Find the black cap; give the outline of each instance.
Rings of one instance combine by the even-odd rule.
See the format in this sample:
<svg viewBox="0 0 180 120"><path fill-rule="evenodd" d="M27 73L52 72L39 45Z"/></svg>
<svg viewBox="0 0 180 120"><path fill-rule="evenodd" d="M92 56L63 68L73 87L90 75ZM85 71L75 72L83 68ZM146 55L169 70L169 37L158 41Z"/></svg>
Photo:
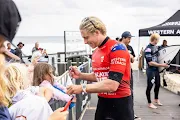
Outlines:
<svg viewBox="0 0 180 120"><path fill-rule="evenodd" d="M121 37L123 38L134 37L134 35L133 37L129 31L125 31L122 35Z"/></svg>
<svg viewBox="0 0 180 120"><path fill-rule="evenodd" d="M15 4L12 0L0 0L0 35L1 35L7 40L11 43L17 31L19 25L21 21L21 17L17 8Z"/></svg>
<svg viewBox="0 0 180 120"><path fill-rule="evenodd" d="M24 44L21 42L20 41L17 45L18 47L21 43L24 47Z"/></svg>
<svg viewBox="0 0 180 120"><path fill-rule="evenodd" d="M116 37L117 42L119 39L119 37Z"/></svg>

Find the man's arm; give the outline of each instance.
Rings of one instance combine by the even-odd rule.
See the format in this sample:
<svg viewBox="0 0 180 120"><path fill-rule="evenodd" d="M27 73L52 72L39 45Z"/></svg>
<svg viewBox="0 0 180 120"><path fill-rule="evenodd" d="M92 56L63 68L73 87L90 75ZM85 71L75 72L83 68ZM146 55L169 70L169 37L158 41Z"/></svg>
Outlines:
<svg viewBox="0 0 180 120"><path fill-rule="evenodd" d="M80 73L80 78L78 79L80 79L92 82L97 82L97 81L96 77L94 73Z"/></svg>
<svg viewBox="0 0 180 120"><path fill-rule="evenodd" d="M14 54L10 52L7 50L5 50L4 54L5 54L11 58L16 60L20 60L20 58Z"/></svg>
<svg viewBox="0 0 180 120"><path fill-rule="evenodd" d="M105 80L92 84L87 84L86 89L87 92L90 93L94 93L109 92L115 92L119 86L120 83L116 81L109 79L105 79Z"/></svg>
<svg viewBox="0 0 180 120"><path fill-rule="evenodd" d="M168 65L166 64L160 64L156 62L150 61L152 62L148 62L148 63L150 66L159 67L168 67Z"/></svg>
<svg viewBox="0 0 180 120"><path fill-rule="evenodd" d="M130 54L131 63L134 63L134 56Z"/></svg>
<svg viewBox="0 0 180 120"><path fill-rule="evenodd" d="M110 55L109 53L110 61L110 66L109 72L107 78L97 78L99 82L92 84L87 84L86 87L86 92L91 93L111 92L115 92L118 88L121 81L126 70L127 69L131 69L129 68L131 67L127 68L127 65L130 65L130 61L130 57L128 52L125 47L121 44L122 45L115 45L114 49L113 47L112 49ZM67 87L67 94L78 94L82 92L84 88L83 86L79 85L74 85ZM88 75L82 74L83 77L79 77L82 79L83 78L90 80L94 80L95 79L91 76L93 78L85 78L89 76Z"/></svg>
<svg viewBox="0 0 180 120"><path fill-rule="evenodd" d="M126 49L123 45L119 45L112 48L110 55L110 70L108 75L108 79L106 79L94 84L88 84L86 88L86 91L90 93L94 93L109 92L115 92L118 88L125 72L126 70L126 65L129 64L130 64L130 59L128 51L126 51Z"/></svg>
<svg viewBox="0 0 180 120"><path fill-rule="evenodd" d="M160 64L156 62L152 61L152 56L151 49L150 48L146 48L145 53L145 57L147 62L149 66L160 67L168 67L168 65L166 64Z"/></svg>
<svg viewBox="0 0 180 120"><path fill-rule="evenodd" d="M134 63L134 60L135 54L133 49L131 45L131 48L132 52L130 57L131 59L131 63Z"/></svg>
<svg viewBox="0 0 180 120"><path fill-rule="evenodd" d="M89 81L94 82L98 81L96 79L96 77L94 73L82 73L79 69L78 71L78 67L76 66L70 66L69 69L69 74L72 78L77 79L79 79Z"/></svg>

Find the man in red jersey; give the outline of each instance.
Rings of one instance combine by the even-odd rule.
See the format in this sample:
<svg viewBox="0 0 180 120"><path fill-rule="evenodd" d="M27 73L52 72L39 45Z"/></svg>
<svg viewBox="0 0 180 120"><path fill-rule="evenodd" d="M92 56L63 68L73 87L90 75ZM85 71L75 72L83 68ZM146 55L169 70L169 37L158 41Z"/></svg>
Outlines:
<svg viewBox="0 0 180 120"><path fill-rule="evenodd" d="M86 17L81 23L80 28L81 34L84 39L84 43L87 44L93 48L96 48L92 56L92 65L93 73L82 73L74 66L70 68L70 76L76 79L80 79L89 81L97 83L92 84L72 85L67 88L67 94L78 94L82 92L89 93L98 93L98 103L95 116L95 120L133 120L133 113L131 93L130 86L130 74L131 76L130 67L130 56L127 49L123 44L119 44L119 42L111 39L106 35L106 28L102 21L95 17Z"/></svg>

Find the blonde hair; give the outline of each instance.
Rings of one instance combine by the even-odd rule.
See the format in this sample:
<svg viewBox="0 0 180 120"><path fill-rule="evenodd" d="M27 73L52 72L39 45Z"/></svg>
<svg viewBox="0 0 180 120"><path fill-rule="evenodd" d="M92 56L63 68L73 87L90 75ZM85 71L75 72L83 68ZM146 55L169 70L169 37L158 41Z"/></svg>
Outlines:
<svg viewBox="0 0 180 120"><path fill-rule="evenodd" d="M87 17L82 20L80 25L79 28L81 30L85 30L90 33L94 33L97 29L98 30L102 33L100 34L106 35L107 29L106 31L106 26L105 25L99 18L91 16L92 17Z"/></svg>
<svg viewBox="0 0 180 120"><path fill-rule="evenodd" d="M30 80L28 80L28 76L27 67L25 65L17 63L13 63L9 64L6 68L5 73L8 80L8 91L10 98L13 98L14 96L17 92L18 91L24 89L26 89L30 84Z"/></svg>
<svg viewBox="0 0 180 120"><path fill-rule="evenodd" d="M49 74L50 76L50 71L53 71L53 69L51 65L47 63L40 63L36 64L34 68L33 81L33 86L38 86L45 80L43 79L45 75ZM52 84L53 84L54 81L48 81Z"/></svg>
<svg viewBox="0 0 180 120"><path fill-rule="evenodd" d="M7 93L7 81L4 75L5 71L5 65L4 67L5 62L5 58L3 54L0 54L0 105L3 105L8 106L10 99L10 98Z"/></svg>
<svg viewBox="0 0 180 120"><path fill-rule="evenodd" d="M153 42L155 40L159 40L160 36L158 33L155 33L150 36L150 41Z"/></svg>

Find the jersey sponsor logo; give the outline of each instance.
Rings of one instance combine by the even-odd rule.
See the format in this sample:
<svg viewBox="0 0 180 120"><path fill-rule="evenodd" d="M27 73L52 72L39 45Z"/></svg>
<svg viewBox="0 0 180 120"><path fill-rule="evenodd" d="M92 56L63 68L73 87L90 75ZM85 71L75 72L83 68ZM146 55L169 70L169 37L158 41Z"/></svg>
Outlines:
<svg viewBox="0 0 180 120"><path fill-rule="evenodd" d="M97 68L93 68L94 72L96 70L109 70L109 67L99 67Z"/></svg>
<svg viewBox="0 0 180 120"><path fill-rule="evenodd" d="M125 46L122 44L116 44L112 47L111 51L114 52L118 50L126 50Z"/></svg>
<svg viewBox="0 0 180 120"><path fill-rule="evenodd" d="M110 72L95 72L96 77L99 78L106 77L107 78L108 77L108 73Z"/></svg>
<svg viewBox="0 0 180 120"><path fill-rule="evenodd" d="M151 50L152 49L148 48L144 51L147 52L151 52Z"/></svg>
<svg viewBox="0 0 180 120"><path fill-rule="evenodd" d="M119 64L125 66L126 66L126 60L127 59L123 58L117 57L119 58L115 58L111 59L111 64Z"/></svg>
<svg viewBox="0 0 180 120"><path fill-rule="evenodd" d="M153 56L150 54L144 55L148 58Z"/></svg>
<svg viewBox="0 0 180 120"><path fill-rule="evenodd" d="M104 92L106 93L101 93L99 94L106 95L111 95L109 96L114 95L112 96L116 95L117 95L117 94L113 92L114 93L108 92Z"/></svg>
<svg viewBox="0 0 180 120"><path fill-rule="evenodd" d="M101 57L101 62L105 61L104 60L104 56Z"/></svg>
<svg viewBox="0 0 180 120"><path fill-rule="evenodd" d="M161 25L164 26L169 26L176 25L180 25L180 21L177 21L173 22L167 22Z"/></svg>

